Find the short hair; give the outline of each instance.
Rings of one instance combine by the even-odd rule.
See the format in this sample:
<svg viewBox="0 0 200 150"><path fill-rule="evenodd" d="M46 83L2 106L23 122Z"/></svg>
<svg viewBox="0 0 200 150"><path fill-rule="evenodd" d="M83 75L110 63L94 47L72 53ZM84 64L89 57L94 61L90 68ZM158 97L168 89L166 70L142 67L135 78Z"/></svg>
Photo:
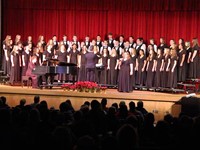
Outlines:
<svg viewBox="0 0 200 150"><path fill-rule="evenodd" d="M40 101L40 97L41 96L37 95L35 96L34 97L34 103L39 103Z"/></svg>

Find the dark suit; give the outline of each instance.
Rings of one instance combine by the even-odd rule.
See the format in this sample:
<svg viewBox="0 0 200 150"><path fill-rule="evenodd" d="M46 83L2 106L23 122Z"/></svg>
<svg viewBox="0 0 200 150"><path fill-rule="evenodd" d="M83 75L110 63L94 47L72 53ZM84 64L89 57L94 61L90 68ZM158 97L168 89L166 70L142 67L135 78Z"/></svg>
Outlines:
<svg viewBox="0 0 200 150"><path fill-rule="evenodd" d="M91 81L94 82L95 80L95 72L96 58L97 57L95 53L94 55L94 52L87 52L89 53L85 54L86 66L85 64L86 68L86 73L87 81Z"/></svg>

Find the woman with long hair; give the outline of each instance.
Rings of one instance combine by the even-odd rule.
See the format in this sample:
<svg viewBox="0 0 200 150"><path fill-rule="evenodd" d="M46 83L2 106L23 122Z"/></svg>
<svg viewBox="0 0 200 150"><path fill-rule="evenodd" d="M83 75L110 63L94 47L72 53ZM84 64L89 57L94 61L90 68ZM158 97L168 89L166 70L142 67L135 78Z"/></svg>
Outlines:
<svg viewBox="0 0 200 150"><path fill-rule="evenodd" d="M133 74L133 64L130 58L130 56L129 52L124 52L123 57L119 62L119 69L118 84L118 91L121 92L131 92L133 90L133 86L131 82L131 77Z"/></svg>

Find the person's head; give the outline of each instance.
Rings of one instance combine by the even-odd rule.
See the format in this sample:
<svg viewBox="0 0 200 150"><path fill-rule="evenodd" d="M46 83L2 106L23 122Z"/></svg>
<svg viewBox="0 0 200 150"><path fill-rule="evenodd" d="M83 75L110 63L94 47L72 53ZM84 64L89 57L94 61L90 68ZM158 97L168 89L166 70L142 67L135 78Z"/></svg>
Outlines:
<svg viewBox="0 0 200 150"><path fill-rule="evenodd" d="M139 108L143 108L143 100L142 102L141 100L137 102L137 107Z"/></svg>
<svg viewBox="0 0 200 150"><path fill-rule="evenodd" d="M102 98L101 103L102 106L106 106L107 104L107 98Z"/></svg>
<svg viewBox="0 0 200 150"><path fill-rule="evenodd" d="M123 56L125 60L126 59L130 59L130 55L129 52L124 52Z"/></svg>
<svg viewBox="0 0 200 150"><path fill-rule="evenodd" d="M144 50L142 49L139 50L139 55L142 56L144 55Z"/></svg>
<svg viewBox="0 0 200 150"><path fill-rule="evenodd" d="M34 97L34 103L37 104L40 102L40 97L41 96L37 95L35 96Z"/></svg>
<svg viewBox="0 0 200 150"><path fill-rule="evenodd" d="M52 38L53 42L57 41L57 36L55 35L54 34Z"/></svg>
<svg viewBox="0 0 200 150"><path fill-rule="evenodd" d="M171 57L173 57L177 55L177 51L175 49L171 49L171 53L170 51Z"/></svg>
<svg viewBox="0 0 200 150"><path fill-rule="evenodd" d="M193 47L197 45L199 46L198 39L197 38L193 38L192 41Z"/></svg>
<svg viewBox="0 0 200 150"><path fill-rule="evenodd" d="M140 36L138 39L137 37L136 44L138 45L142 44L143 40L142 36L141 38Z"/></svg>
<svg viewBox="0 0 200 150"><path fill-rule="evenodd" d="M131 48L130 51L130 55L136 55L137 53L135 48Z"/></svg>
<svg viewBox="0 0 200 150"><path fill-rule="evenodd" d="M96 41L101 41L101 36L99 35L97 35L96 39L98 40Z"/></svg>
<svg viewBox="0 0 200 150"><path fill-rule="evenodd" d="M119 41L115 40L114 42L114 46L117 47L119 46Z"/></svg>
<svg viewBox="0 0 200 150"><path fill-rule="evenodd" d="M112 33L108 33L108 39L111 40L112 40L113 36Z"/></svg>
<svg viewBox="0 0 200 150"><path fill-rule="evenodd" d="M154 39L152 37L150 40L150 44L154 45L155 43Z"/></svg>
<svg viewBox="0 0 200 150"><path fill-rule="evenodd" d="M129 41L126 41L124 44L124 45L127 49L129 46Z"/></svg>
<svg viewBox="0 0 200 150"><path fill-rule="evenodd" d="M72 49L75 50L77 49L77 46L74 42L72 45Z"/></svg>
<svg viewBox="0 0 200 150"><path fill-rule="evenodd" d="M108 49L106 48L103 49L103 54L107 55L108 53Z"/></svg>
<svg viewBox="0 0 200 150"><path fill-rule="evenodd" d="M180 45L179 43L179 47L178 45L179 50L183 50L184 48L184 44L182 42Z"/></svg>
<svg viewBox="0 0 200 150"><path fill-rule="evenodd" d="M175 40L173 38L172 40L171 38L170 43L171 46L175 44Z"/></svg>
<svg viewBox="0 0 200 150"><path fill-rule="evenodd" d="M170 53L170 49L168 48L164 48L164 53L165 55L169 55Z"/></svg>
<svg viewBox="0 0 200 150"><path fill-rule="evenodd" d="M186 40L185 45L187 48L190 47L190 43L191 42L187 41Z"/></svg>
<svg viewBox="0 0 200 150"><path fill-rule="evenodd" d="M61 53L62 52L66 51L66 49L64 45L61 45L60 48Z"/></svg>
<svg viewBox="0 0 200 150"><path fill-rule="evenodd" d="M133 36L129 36L129 42L132 43L134 42L134 40Z"/></svg>
<svg viewBox="0 0 200 150"><path fill-rule="evenodd" d="M118 106L119 107L117 103L113 103L112 106L113 108L114 106L116 110L118 110Z"/></svg>
<svg viewBox="0 0 200 150"><path fill-rule="evenodd" d="M163 44L165 43L165 41L163 37L160 38L160 43Z"/></svg>
<svg viewBox="0 0 200 150"><path fill-rule="evenodd" d="M1 96L0 98L3 104L7 104L6 103L7 100L5 96Z"/></svg>
<svg viewBox="0 0 200 150"><path fill-rule="evenodd" d="M67 41L67 36L65 35L63 35L63 41Z"/></svg>
<svg viewBox="0 0 200 150"><path fill-rule="evenodd" d="M44 40L44 36L43 35L39 35L38 40L39 42Z"/></svg>
<svg viewBox="0 0 200 150"><path fill-rule="evenodd" d="M184 39L182 38L181 37L178 41L179 46L180 44L184 44Z"/></svg>
<svg viewBox="0 0 200 150"><path fill-rule="evenodd" d="M89 51L92 52L94 51L94 46L92 44L89 48Z"/></svg>
<svg viewBox="0 0 200 150"><path fill-rule="evenodd" d="M85 106L86 104L89 108L90 105L90 102L89 101L85 101L84 104Z"/></svg>
<svg viewBox="0 0 200 150"><path fill-rule="evenodd" d="M24 98L20 100L20 105L23 106L26 104L26 98L25 100Z"/></svg>
<svg viewBox="0 0 200 150"><path fill-rule="evenodd" d="M117 54L117 52L115 48L113 47L111 51L111 55L112 55L116 56Z"/></svg>
<svg viewBox="0 0 200 150"><path fill-rule="evenodd" d="M100 108L100 103L96 100L92 100L91 105L91 109L94 110L99 110Z"/></svg>
<svg viewBox="0 0 200 150"><path fill-rule="evenodd" d="M75 35L73 35L73 41L77 41L77 36Z"/></svg>
<svg viewBox="0 0 200 150"><path fill-rule="evenodd" d="M119 41L122 42L124 41L124 35L120 35L119 37Z"/></svg>
<svg viewBox="0 0 200 150"><path fill-rule="evenodd" d="M129 109L131 110L135 110L135 102L131 101L129 104Z"/></svg>
<svg viewBox="0 0 200 150"><path fill-rule="evenodd" d="M28 36L27 39L28 41L32 41L32 36Z"/></svg>
<svg viewBox="0 0 200 150"><path fill-rule="evenodd" d="M88 34L85 38L85 41L89 42L90 39Z"/></svg>
<svg viewBox="0 0 200 150"><path fill-rule="evenodd" d="M127 150L137 149L139 145L139 139L137 131L132 125L128 124L123 124L125 125L121 126L117 132L116 136L119 144L120 149Z"/></svg>

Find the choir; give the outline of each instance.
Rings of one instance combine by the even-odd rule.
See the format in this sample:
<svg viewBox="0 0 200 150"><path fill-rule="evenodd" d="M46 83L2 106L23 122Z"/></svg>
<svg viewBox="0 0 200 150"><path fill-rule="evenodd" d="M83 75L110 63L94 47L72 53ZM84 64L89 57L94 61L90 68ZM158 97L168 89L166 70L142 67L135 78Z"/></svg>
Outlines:
<svg viewBox="0 0 200 150"><path fill-rule="evenodd" d="M16 82L20 82L22 76L26 75L30 64L32 61L34 55L34 61L35 65L46 65L45 62L49 59L58 59L59 62L73 63L77 65L78 69L77 81L84 81L89 80L94 81L100 84L118 85L118 91L123 92L131 92L137 85L142 86L146 86L148 89L153 87L176 88L178 82L184 82L189 78L196 78L200 77L199 65L200 59L199 44L197 38L193 38L191 42L180 38L177 43L174 39L171 39L168 46L163 37L160 38L160 43L156 45L154 40L152 37L146 44L142 37L140 37L135 40L133 36L129 36L127 41L123 35L121 35L116 39L114 39L112 33L108 33L107 39L103 40L100 35L97 35L96 39L90 39L88 34L83 41L79 42L77 35L72 36L72 41L69 41L67 36L63 35L62 40L58 41L57 35L53 35L47 43L43 35L39 36L37 43L34 43L31 36L28 36L26 41L22 43L20 35L16 35L14 42L12 40L10 35L7 35L3 43L2 69L6 75L10 77L10 84L12 85ZM58 82L67 82L71 77L61 73L57 78ZM86 61L90 61L91 65ZM88 65L93 67L88 67Z"/></svg>

